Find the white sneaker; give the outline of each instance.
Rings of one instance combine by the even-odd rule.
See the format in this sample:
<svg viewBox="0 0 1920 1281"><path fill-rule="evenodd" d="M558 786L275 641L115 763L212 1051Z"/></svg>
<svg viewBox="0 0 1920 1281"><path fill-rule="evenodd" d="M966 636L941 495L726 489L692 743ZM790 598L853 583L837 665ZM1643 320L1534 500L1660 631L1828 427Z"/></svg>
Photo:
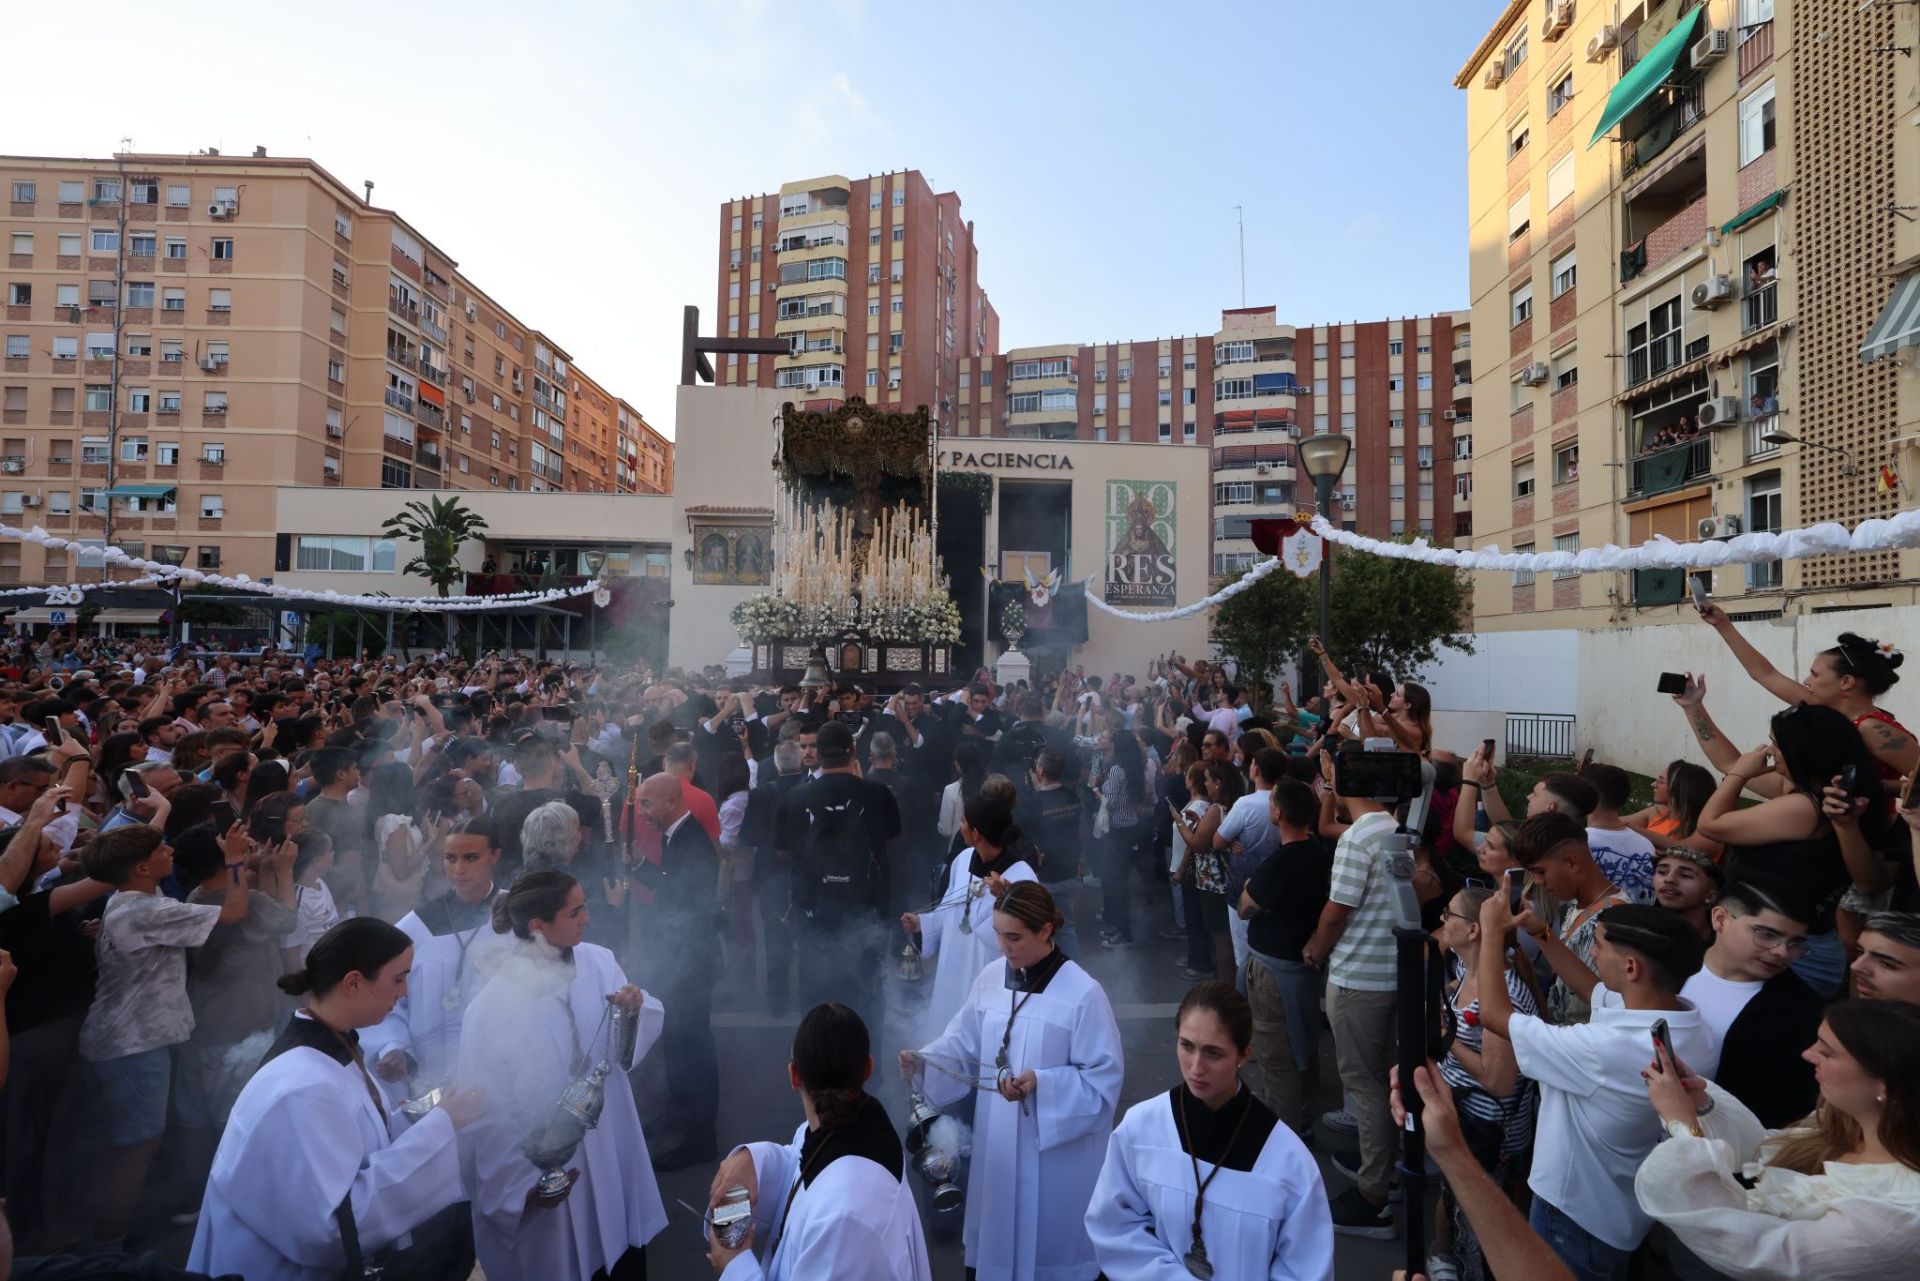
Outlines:
<svg viewBox="0 0 1920 1281"><path fill-rule="evenodd" d="M1358 1126L1356 1118L1343 1108L1324 1113L1319 1121L1323 1128L1350 1134L1357 1134Z"/></svg>

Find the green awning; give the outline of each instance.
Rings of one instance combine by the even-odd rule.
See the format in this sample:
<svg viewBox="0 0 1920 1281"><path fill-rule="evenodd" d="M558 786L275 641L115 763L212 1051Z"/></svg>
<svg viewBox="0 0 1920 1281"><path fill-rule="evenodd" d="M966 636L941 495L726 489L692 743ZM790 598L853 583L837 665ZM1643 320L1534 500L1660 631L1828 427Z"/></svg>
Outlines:
<svg viewBox="0 0 1920 1281"><path fill-rule="evenodd" d="M1881 314L1864 340L1860 353L1861 363L1868 363L1894 354L1903 348L1920 346L1920 274L1911 274L1897 281Z"/></svg>
<svg viewBox="0 0 1920 1281"><path fill-rule="evenodd" d="M143 499L168 497L176 493L178 486L162 484L125 484L117 485L108 491L108 496L116 498L136 498Z"/></svg>
<svg viewBox="0 0 1920 1281"><path fill-rule="evenodd" d="M1601 119L1589 143L1590 148L1665 82L1694 39L1694 33L1705 10L1703 5L1685 16L1623 75L1610 93Z"/></svg>
<svg viewBox="0 0 1920 1281"><path fill-rule="evenodd" d="M1779 205L1784 200L1786 193L1782 188L1750 206L1722 225L1720 229L1722 234L1729 233L1759 218Z"/></svg>

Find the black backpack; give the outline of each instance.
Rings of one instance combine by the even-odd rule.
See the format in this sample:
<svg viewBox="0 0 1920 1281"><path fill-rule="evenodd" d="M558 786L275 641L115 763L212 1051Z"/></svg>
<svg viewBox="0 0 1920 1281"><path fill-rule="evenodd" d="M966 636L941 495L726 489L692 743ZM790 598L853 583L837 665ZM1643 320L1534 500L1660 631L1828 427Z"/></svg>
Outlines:
<svg viewBox="0 0 1920 1281"><path fill-rule="evenodd" d="M807 806L808 828L802 841L795 871L795 895L808 922L831 927L876 911L884 892L881 867L872 850L864 797L857 793L836 803L814 802Z"/></svg>

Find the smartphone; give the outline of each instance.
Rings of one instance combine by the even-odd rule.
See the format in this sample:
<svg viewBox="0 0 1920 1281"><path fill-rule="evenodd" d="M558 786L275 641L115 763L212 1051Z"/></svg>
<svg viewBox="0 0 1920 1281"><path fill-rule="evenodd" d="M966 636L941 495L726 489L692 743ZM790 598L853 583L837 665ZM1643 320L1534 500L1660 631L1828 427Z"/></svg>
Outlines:
<svg viewBox="0 0 1920 1281"><path fill-rule="evenodd" d="M1493 738L1488 738L1483 740L1482 745L1482 753L1485 760L1492 761L1495 755L1496 743Z"/></svg>
<svg viewBox="0 0 1920 1281"><path fill-rule="evenodd" d="M1686 674L1667 672L1659 675L1656 687L1657 693L1665 695L1682 695L1687 691L1688 679Z"/></svg>
<svg viewBox="0 0 1920 1281"><path fill-rule="evenodd" d="M571 705L561 704L546 707L542 709L544 719L551 721L571 721L575 718Z"/></svg>
<svg viewBox="0 0 1920 1281"><path fill-rule="evenodd" d="M149 790L136 772L129 770L121 773L118 780L117 787L124 801L129 805L137 799L145 797Z"/></svg>
<svg viewBox="0 0 1920 1281"><path fill-rule="evenodd" d="M1689 587L1694 605L1699 610L1704 612L1711 602L1705 578L1699 575L1689 575Z"/></svg>
<svg viewBox="0 0 1920 1281"><path fill-rule="evenodd" d="M1524 868L1514 867L1506 870L1508 904L1510 913L1517 917L1523 911L1525 880L1526 872Z"/></svg>
<svg viewBox="0 0 1920 1281"><path fill-rule="evenodd" d="M46 716L44 723L44 736L49 747L62 745L65 740L58 716Z"/></svg>
<svg viewBox="0 0 1920 1281"><path fill-rule="evenodd" d="M1840 772L1842 785L1847 792L1852 793L1855 789L1857 782L1857 764L1846 764Z"/></svg>
<svg viewBox="0 0 1920 1281"><path fill-rule="evenodd" d="M1651 1031L1653 1041L1659 1049L1664 1051L1667 1061L1674 1064L1679 1063L1673 1049L1668 1022L1664 1017L1654 1021Z"/></svg>

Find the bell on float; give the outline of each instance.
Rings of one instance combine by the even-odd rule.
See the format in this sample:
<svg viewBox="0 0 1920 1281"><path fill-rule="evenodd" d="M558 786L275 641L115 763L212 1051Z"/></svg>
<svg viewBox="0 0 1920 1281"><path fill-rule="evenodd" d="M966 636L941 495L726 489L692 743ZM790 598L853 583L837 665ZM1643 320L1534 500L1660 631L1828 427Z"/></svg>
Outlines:
<svg viewBox="0 0 1920 1281"><path fill-rule="evenodd" d="M816 644L809 653L805 671L799 683L802 689L813 689L828 686L831 682L823 648Z"/></svg>

